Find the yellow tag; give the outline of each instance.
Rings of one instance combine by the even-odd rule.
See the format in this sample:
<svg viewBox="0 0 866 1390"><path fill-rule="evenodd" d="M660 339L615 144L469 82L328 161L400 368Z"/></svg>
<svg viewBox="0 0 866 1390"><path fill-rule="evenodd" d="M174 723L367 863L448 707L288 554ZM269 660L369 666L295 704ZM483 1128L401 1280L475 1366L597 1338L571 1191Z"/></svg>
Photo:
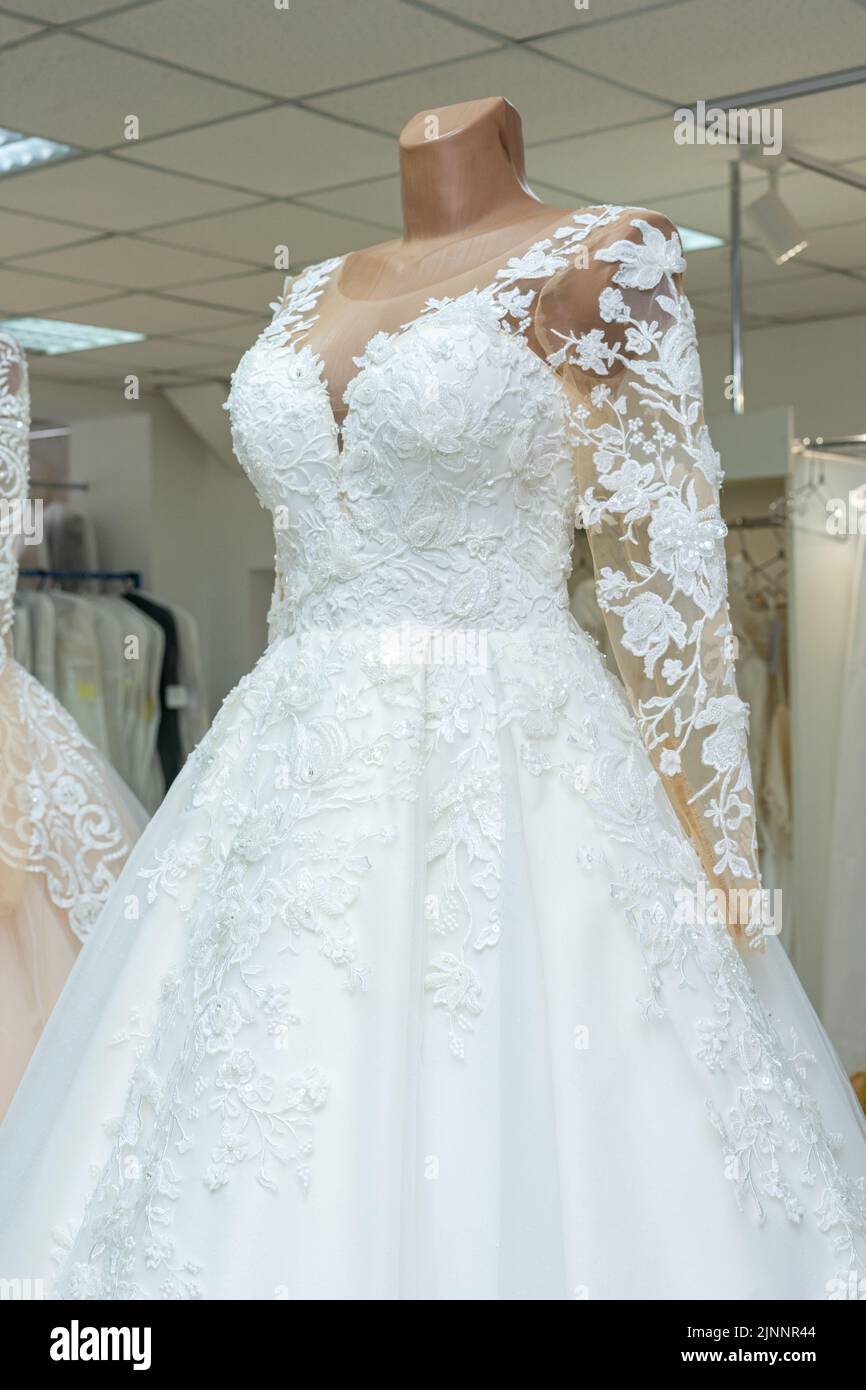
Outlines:
<svg viewBox="0 0 866 1390"><path fill-rule="evenodd" d="M78 697L83 700L94 700L97 696L97 686L95 682L78 680L76 684L76 688Z"/></svg>
<svg viewBox="0 0 866 1390"><path fill-rule="evenodd" d="M151 697L147 697L144 710L145 716L145 720L149 722L153 718L155 703Z"/></svg>

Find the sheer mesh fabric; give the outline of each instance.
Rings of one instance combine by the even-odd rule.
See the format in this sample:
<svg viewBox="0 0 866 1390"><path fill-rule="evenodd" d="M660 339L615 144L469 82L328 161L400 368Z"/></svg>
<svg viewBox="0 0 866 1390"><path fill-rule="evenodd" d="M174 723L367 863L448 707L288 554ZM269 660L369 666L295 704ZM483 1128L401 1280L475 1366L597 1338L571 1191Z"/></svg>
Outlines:
<svg viewBox="0 0 866 1390"><path fill-rule="evenodd" d="M686 265L675 229L657 215L633 212L590 244L593 258L610 272L598 298L597 323L576 331L569 319L569 307L579 299L581 271L571 266L550 279L541 294L535 323L551 364L560 372L573 404L575 460L581 495L579 517L588 533L597 580L597 593L622 676L644 741L682 823L694 843L711 884L727 890L752 890L758 882L753 786L747 753L748 709L736 693L732 628L728 611L723 524L719 503L722 470L704 421L702 383L692 309L679 284Z"/></svg>

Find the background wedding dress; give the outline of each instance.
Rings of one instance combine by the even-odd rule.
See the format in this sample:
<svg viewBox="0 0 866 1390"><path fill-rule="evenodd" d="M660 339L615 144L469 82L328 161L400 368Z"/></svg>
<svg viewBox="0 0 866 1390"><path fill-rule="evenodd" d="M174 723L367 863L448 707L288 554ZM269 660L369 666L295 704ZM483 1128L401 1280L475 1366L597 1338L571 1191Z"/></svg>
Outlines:
<svg viewBox="0 0 866 1390"><path fill-rule="evenodd" d="M72 965L146 819L138 803L57 700L12 658L13 599L17 580L17 552L27 503L30 413L26 361L15 340L0 333L0 1117L4 1113Z"/></svg>
<svg viewBox="0 0 866 1390"><path fill-rule="evenodd" d="M277 574L268 651L230 696L137 847L41 1043L0 1139L0 1275L50 1278L54 1293L81 1298L826 1298L863 1261L866 1130L847 1081L776 939L763 952L681 909L705 869L721 885L754 881L754 820L743 708L732 684L717 460L702 423L700 375L678 239L633 210L602 208L575 215L480 287L439 301L368 344L346 393L348 415L338 431L314 342L316 307L342 263L315 265L289 285L269 327L236 369L229 404L237 455L275 520ZM593 539L602 600L631 703L568 611L566 584L577 505ZM574 333L562 317L581 247L612 272L594 326Z"/></svg>

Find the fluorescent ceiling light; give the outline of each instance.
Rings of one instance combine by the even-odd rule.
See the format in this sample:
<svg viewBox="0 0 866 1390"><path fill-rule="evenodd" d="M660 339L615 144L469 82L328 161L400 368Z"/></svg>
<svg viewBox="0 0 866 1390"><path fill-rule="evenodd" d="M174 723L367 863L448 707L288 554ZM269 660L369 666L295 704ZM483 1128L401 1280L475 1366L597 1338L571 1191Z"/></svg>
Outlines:
<svg viewBox="0 0 866 1390"><path fill-rule="evenodd" d="M78 152L74 147L39 136L30 136L0 127L0 176L67 157Z"/></svg>
<svg viewBox="0 0 866 1390"><path fill-rule="evenodd" d="M679 226L677 229L684 252L691 252L714 248L724 245L724 239L686 227Z"/></svg>
<svg viewBox="0 0 866 1390"><path fill-rule="evenodd" d="M0 330L10 333L22 347L32 352L52 355L89 350L140 341L144 340L145 334L44 318L20 317L0 321Z"/></svg>

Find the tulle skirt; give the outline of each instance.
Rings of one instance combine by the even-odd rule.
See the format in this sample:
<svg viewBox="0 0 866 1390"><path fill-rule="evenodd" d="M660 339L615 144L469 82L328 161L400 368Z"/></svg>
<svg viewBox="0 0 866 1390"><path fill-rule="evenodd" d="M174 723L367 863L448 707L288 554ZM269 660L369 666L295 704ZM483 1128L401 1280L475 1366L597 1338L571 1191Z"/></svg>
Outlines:
<svg viewBox="0 0 866 1390"><path fill-rule="evenodd" d="M734 945L725 929L681 910L699 867L643 749L619 688L589 640L572 625L487 635L483 651L411 650L371 632L309 632L277 641L231 696L132 854L45 1032L0 1136L0 1277L42 1278L53 1295L78 1298L423 1299L836 1298L863 1257L866 1127L847 1080L777 940L762 954Z"/></svg>

